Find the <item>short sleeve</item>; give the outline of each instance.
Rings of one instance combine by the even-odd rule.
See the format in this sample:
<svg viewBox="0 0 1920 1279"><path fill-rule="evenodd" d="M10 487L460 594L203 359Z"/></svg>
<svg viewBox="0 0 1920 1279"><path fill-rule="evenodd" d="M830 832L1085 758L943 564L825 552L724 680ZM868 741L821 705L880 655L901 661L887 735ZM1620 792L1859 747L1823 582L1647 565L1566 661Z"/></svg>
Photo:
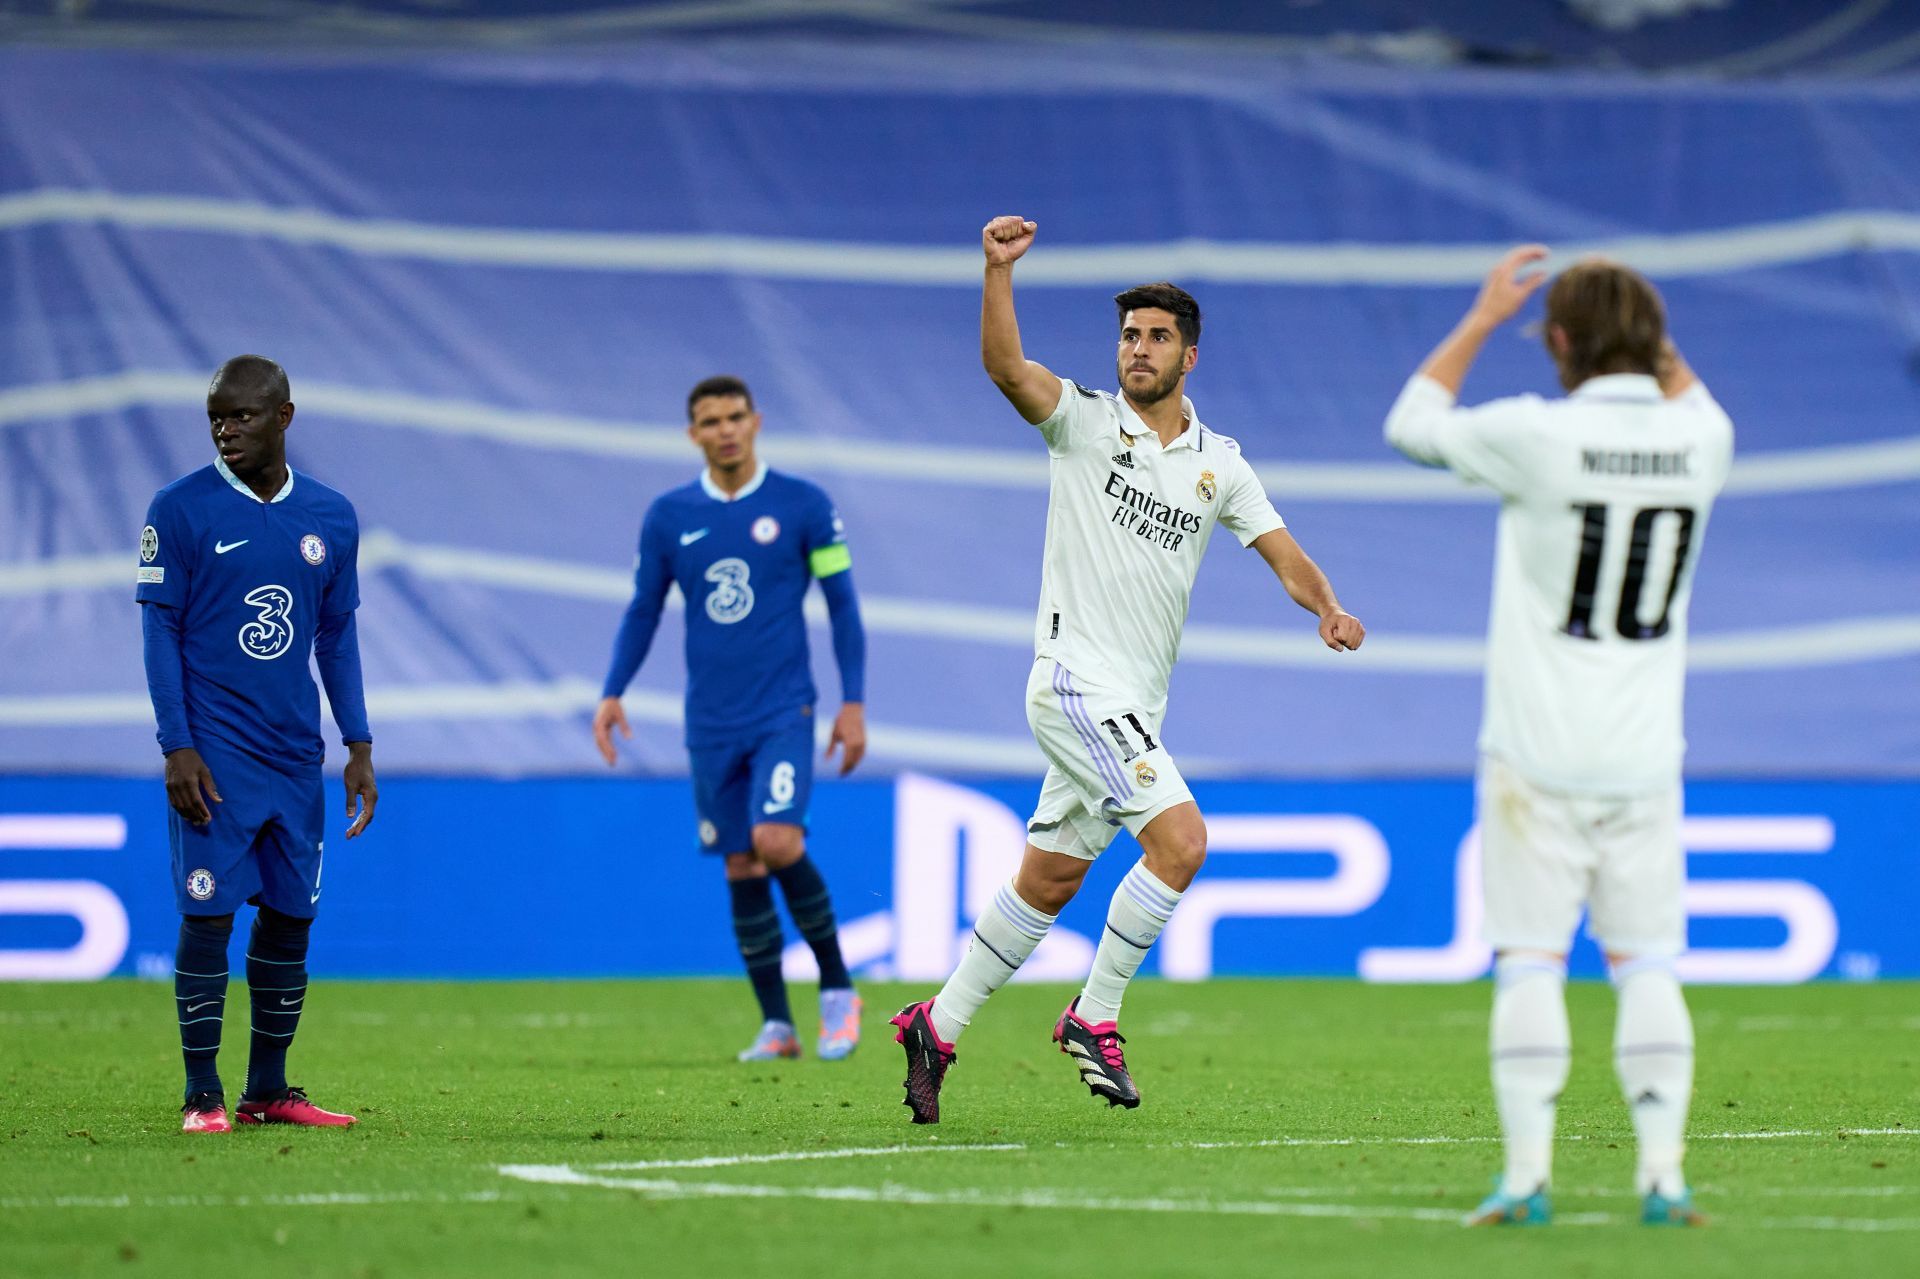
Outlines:
<svg viewBox="0 0 1920 1279"><path fill-rule="evenodd" d="M149 507L139 540L135 598L138 602L184 608L188 595L193 567L194 548L180 513L178 499L164 492L156 495Z"/></svg>
<svg viewBox="0 0 1920 1279"><path fill-rule="evenodd" d="M1512 396L1468 409L1458 408L1453 395L1440 383L1418 373L1406 385L1388 415L1385 432L1388 442L1414 460L1450 469L1468 481L1482 484L1504 495L1515 495L1524 488L1542 403L1537 395Z"/></svg>
<svg viewBox="0 0 1920 1279"><path fill-rule="evenodd" d="M845 538L844 523L826 492L816 490L811 496L807 518L804 525L804 540L811 577L826 578L847 571L851 566L850 551Z"/></svg>
<svg viewBox="0 0 1920 1279"><path fill-rule="evenodd" d="M1111 411L1105 401L1109 398L1101 392L1084 387L1069 379L1062 378L1061 400L1050 416L1036 425L1053 456L1063 456L1089 441L1103 436L1112 419Z"/></svg>
<svg viewBox="0 0 1920 1279"><path fill-rule="evenodd" d="M349 505L333 551L335 569L322 595L320 610L321 616L333 616L353 612L359 605L357 566L359 532L356 512Z"/></svg>
<svg viewBox="0 0 1920 1279"><path fill-rule="evenodd" d="M1243 456L1236 450L1231 453L1232 460L1220 498L1218 521L1236 536L1243 548L1269 532L1285 527L1285 522L1272 505L1257 474Z"/></svg>

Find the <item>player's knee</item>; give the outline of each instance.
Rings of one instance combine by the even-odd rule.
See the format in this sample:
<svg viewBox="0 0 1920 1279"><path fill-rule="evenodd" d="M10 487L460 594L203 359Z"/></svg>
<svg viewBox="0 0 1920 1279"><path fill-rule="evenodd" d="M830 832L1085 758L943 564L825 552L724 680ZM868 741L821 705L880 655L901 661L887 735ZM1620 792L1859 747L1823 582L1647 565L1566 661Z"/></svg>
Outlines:
<svg viewBox="0 0 1920 1279"><path fill-rule="evenodd" d="M1204 864L1207 853L1207 842L1204 824L1195 823L1190 827L1185 827L1168 833L1156 842L1154 862L1159 864L1160 877L1182 890L1197 875Z"/></svg>
<svg viewBox="0 0 1920 1279"><path fill-rule="evenodd" d="M182 916L183 931L196 939L222 946L230 939L234 924L234 916L230 913L225 915L205 916Z"/></svg>
<svg viewBox="0 0 1920 1279"><path fill-rule="evenodd" d="M765 878L768 874L768 869L755 853L736 853L725 856L725 876L728 881L740 881L757 878Z"/></svg>
<svg viewBox="0 0 1920 1279"><path fill-rule="evenodd" d="M754 827L752 834L753 855L762 865L773 870L780 870L798 861L805 853L804 835L800 828L791 825L770 823Z"/></svg>
<svg viewBox="0 0 1920 1279"><path fill-rule="evenodd" d="M296 938L306 935L311 929L313 919L291 916L263 904L259 907L255 926L264 934L275 937Z"/></svg>

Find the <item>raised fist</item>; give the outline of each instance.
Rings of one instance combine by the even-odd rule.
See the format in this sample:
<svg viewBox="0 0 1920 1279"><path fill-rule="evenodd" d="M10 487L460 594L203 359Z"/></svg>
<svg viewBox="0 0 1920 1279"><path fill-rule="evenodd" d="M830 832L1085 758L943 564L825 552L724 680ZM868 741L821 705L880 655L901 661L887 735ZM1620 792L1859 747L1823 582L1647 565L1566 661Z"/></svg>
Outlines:
<svg viewBox="0 0 1920 1279"><path fill-rule="evenodd" d="M1023 256L1033 242L1037 227L1035 222L1025 220L1016 215L995 217L983 228L982 241L988 265L1009 265Z"/></svg>

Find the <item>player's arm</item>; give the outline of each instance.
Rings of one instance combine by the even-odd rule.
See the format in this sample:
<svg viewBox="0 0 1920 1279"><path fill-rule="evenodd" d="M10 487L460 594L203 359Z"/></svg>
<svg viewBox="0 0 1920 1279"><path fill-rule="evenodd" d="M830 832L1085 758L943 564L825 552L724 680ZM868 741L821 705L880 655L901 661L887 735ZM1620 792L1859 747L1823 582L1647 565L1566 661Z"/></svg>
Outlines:
<svg viewBox="0 0 1920 1279"><path fill-rule="evenodd" d="M1487 276L1474 302L1456 326L1428 356L1390 411L1385 427L1387 441L1410 458L1431 465L1449 465L1447 430L1451 411L1467 375L1491 334L1515 315L1547 278L1545 271L1533 269L1549 254L1544 245L1523 245L1509 251Z"/></svg>
<svg viewBox="0 0 1920 1279"><path fill-rule="evenodd" d="M355 614L359 605L357 563L359 533L357 518L349 507L341 537L342 551L336 558L336 570L327 583L321 599L314 641L315 663L349 757L343 773L349 822L345 837L352 839L364 831L373 818L379 795L371 759L372 734L369 728Z"/></svg>
<svg viewBox="0 0 1920 1279"><path fill-rule="evenodd" d="M222 803L214 777L195 746L185 705L183 641L186 605L193 566L193 538L185 533L172 504L162 492L150 504L141 538L135 598L141 605L144 668L157 725L157 737L165 758L164 779L170 806L188 822L205 826L213 817L207 802Z"/></svg>
<svg viewBox="0 0 1920 1279"><path fill-rule="evenodd" d="M344 772L347 817L351 820L345 835L349 840L358 836L372 822L379 794L371 760L372 738L368 720L355 612L349 611L322 615L317 625L314 650L316 662L335 722L339 726L349 757Z"/></svg>
<svg viewBox="0 0 1920 1279"><path fill-rule="evenodd" d="M210 770L194 746L185 708L181 617L179 609L155 602L142 603L143 658L150 699L154 707L159 743L165 757L164 780L171 808L192 824L205 826L212 820L208 802L223 803Z"/></svg>
<svg viewBox="0 0 1920 1279"><path fill-rule="evenodd" d="M838 747L842 752L839 774L844 777L860 763L866 750L867 732L864 717L864 675L866 644L864 630L850 571L845 566L818 578L829 612L834 654L842 685L842 706L836 717L825 754L830 759Z"/></svg>
<svg viewBox="0 0 1920 1279"><path fill-rule="evenodd" d="M1360 620L1343 610L1324 571L1302 550L1286 528L1276 528L1256 538L1251 544L1272 569L1292 599L1302 607L1319 618L1319 634L1328 647L1337 651L1357 650L1364 639L1365 629Z"/></svg>
<svg viewBox="0 0 1920 1279"><path fill-rule="evenodd" d="M1656 375L1663 395L1667 399L1676 399L1701 386L1700 380L1679 351L1670 336L1663 339Z"/></svg>
<svg viewBox="0 0 1920 1279"><path fill-rule="evenodd" d="M1028 423L1037 425L1047 420L1061 403L1062 381L1044 366L1024 357L1012 292L1012 266L1033 243L1037 224L1012 215L993 218L983 229L982 240L986 261L981 312L981 347L983 366L998 388Z"/></svg>
<svg viewBox="0 0 1920 1279"><path fill-rule="evenodd" d="M592 726L595 745L610 768L618 760L612 732L616 729L629 741L633 735L620 699L647 655L661 616L671 578L670 561L654 532L652 515L643 523L635 567L635 589L616 636L612 657Z"/></svg>

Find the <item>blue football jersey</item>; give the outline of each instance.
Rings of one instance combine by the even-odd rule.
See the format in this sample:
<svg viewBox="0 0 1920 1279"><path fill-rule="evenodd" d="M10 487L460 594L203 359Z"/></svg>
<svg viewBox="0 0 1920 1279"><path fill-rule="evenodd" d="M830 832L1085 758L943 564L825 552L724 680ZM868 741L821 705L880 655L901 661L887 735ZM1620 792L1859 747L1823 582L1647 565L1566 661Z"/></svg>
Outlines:
<svg viewBox="0 0 1920 1279"><path fill-rule="evenodd" d="M849 560L840 519L824 490L797 478L765 469L730 500L706 477L662 495L650 507L642 523L636 567L636 601L663 601L669 581L677 584L686 601L687 741L690 746L711 745L749 732L815 701L803 605L811 581L846 570Z"/></svg>
<svg viewBox="0 0 1920 1279"><path fill-rule="evenodd" d="M357 609L358 516L345 496L307 476L293 474L272 501L261 501L219 461L163 487L153 499L141 537L136 600L180 610L184 695L188 724L197 745L203 738L289 768L315 766L324 760L318 693L309 668L319 618Z"/></svg>

